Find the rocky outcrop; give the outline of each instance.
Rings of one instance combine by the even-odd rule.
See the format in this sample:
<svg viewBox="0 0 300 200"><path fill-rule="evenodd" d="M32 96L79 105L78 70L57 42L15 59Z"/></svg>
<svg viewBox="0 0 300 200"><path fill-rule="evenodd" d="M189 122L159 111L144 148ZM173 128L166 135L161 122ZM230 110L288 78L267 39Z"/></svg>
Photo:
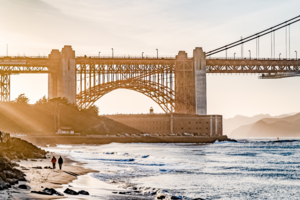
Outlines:
<svg viewBox="0 0 300 200"><path fill-rule="evenodd" d="M31 191L31 193L33 193L45 195L51 195L60 196L64 196L63 194L59 192L52 188L46 188L42 191Z"/></svg>
<svg viewBox="0 0 300 200"><path fill-rule="evenodd" d="M45 157L46 153L47 152L30 143L24 140L17 138L10 138L10 140L5 143L0 143L0 157L2 157L10 159L10 160L15 159L27 159L31 158L35 159L42 158L47 158Z"/></svg>
<svg viewBox="0 0 300 200"><path fill-rule="evenodd" d="M25 176L23 172L15 168L17 164L10 161L14 159L45 158L46 153L47 152L43 150L24 140L17 138L10 138L9 140L4 143L0 143L0 190L6 189L12 187L10 186L16 184L20 181L26 181Z"/></svg>

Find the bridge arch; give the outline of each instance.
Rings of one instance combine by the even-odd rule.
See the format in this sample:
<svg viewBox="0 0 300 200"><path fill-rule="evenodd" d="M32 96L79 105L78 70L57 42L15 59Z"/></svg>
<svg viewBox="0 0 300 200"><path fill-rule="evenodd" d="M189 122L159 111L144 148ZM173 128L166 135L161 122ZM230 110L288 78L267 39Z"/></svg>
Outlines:
<svg viewBox="0 0 300 200"><path fill-rule="evenodd" d="M169 113L174 112L175 106L175 91L168 87L159 83L151 81L147 81L139 79L129 79L125 80L122 80L100 84L99 84L77 94L76 99L76 103L79 107L83 109L88 108L94 104L98 100L105 95L117 89L127 89L135 91L143 94L149 97L161 107L165 111L163 112Z"/></svg>

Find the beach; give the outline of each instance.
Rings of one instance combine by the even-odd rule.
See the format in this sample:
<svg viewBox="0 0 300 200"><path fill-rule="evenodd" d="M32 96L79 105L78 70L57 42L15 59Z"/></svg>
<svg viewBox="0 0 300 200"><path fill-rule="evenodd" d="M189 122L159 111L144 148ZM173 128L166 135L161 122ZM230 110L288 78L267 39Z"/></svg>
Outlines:
<svg viewBox="0 0 300 200"><path fill-rule="evenodd" d="M21 160L20 162L16 162L21 166L16 168L19 169L25 173L27 182L21 182L18 184L26 184L30 186L32 190L39 191L45 188L53 188L58 190L62 188L78 178L79 176L98 171L90 169L84 167L84 163L79 162L71 159L64 155L63 154L64 161L62 169L60 171L57 163L56 169L44 169L47 165L52 167L51 159L53 155L58 158L60 156L51 152L47 154L48 159L36 159ZM14 187L6 191L2 191L1 197L5 195L5 198L9 199L7 194L10 193L13 199L52 199L67 198L65 197L59 197L30 193L30 191L28 190L14 189ZM42 169L37 169L34 167L41 167Z"/></svg>

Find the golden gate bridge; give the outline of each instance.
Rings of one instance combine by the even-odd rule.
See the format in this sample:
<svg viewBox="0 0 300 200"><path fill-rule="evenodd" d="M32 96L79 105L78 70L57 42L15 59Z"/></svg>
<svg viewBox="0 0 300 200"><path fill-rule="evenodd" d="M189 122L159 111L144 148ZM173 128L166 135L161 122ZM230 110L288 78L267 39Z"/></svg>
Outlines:
<svg viewBox="0 0 300 200"><path fill-rule="evenodd" d="M0 57L0 102L10 102L10 75L28 73L48 73L48 98L65 97L72 103L76 103L82 110L91 106L104 95L116 89L122 88L137 91L147 96L157 103L166 113L176 113L206 115L206 73L256 73L261 74L260 78L264 79L269 78L281 78L297 76L300 74L300 60L297 58L291 58L290 41L290 26L300 21L300 15L282 23L249 36L205 53L202 48L198 47L194 49L192 57L188 57L187 53L183 51L179 51L178 55L171 57L132 57L128 56L120 57L113 56L109 57L92 56L75 56L75 52L71 46L66 46L60 51L55 49L47 56L28 57L24 56L10 56ZM275 58L275 31L286 28L285 42L286 58L279 57ZM260 38L267 35L271 35L271 58L259 58L259 42ZM256 56L247 58L243 56L243 45L256 39ZM235 57L231 58L227 57L227 50L237 46L241 46L241 57ZM221 52L226 53L224 58L214 58L211 56Z"/></svg>

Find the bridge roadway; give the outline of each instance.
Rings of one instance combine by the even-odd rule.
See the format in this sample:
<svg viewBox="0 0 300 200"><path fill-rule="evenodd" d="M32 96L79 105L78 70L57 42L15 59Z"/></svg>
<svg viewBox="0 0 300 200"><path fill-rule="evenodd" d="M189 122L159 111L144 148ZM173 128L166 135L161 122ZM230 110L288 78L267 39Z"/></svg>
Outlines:
<svg viewBox="0 0 300 200"><path fill-rule="evenodd" d="M123 58L116 58L82 57L75 57L76 67L76 74L87 73L87 74L91 71L98 73L115 73L128 74L145 70L151 70L152 74L166 71L170 73L174 72L175 68L176 60L175 58ZM267 58L253 59L225 58L206 58L206 73L266 73L289 72L295 72L300 70L300 59L275 59ZM0 74L10 74L33 73L48 73L56 70L51 61L48 57L0 57ZM192 58L188 58L185 62L192 64Z"/></svg>

